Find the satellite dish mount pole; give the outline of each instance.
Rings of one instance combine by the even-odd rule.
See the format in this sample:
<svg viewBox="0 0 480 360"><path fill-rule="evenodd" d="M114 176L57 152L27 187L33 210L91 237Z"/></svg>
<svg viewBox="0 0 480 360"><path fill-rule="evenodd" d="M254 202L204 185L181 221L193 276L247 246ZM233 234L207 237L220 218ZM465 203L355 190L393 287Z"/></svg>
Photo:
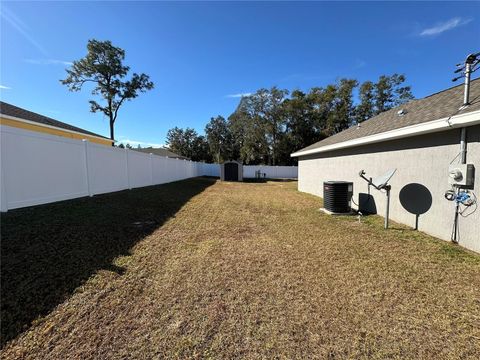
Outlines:
<svg viewBox="0 0 480 360"><path fill-rule="evenodd" d="M389 215L390 197L390 193L391 187L390 185L386 185L384 188L386 191L387 201L385 219L384 224L384 228L387 229L388 229L389 223Z"/></svg>
<svg viewBox="0 0 480 360"><path fill-rule="evenodd" d="M389 179L395 174L396 169L390 171L385 175L375 179L365 177L365 171L363 170L359 171L359 176L369 183L367 184L372 186L379 191L384 190L386 191L387 201L385 213L384 229L388 229L389 223L389 215L390 197L390 193L391 187L388 183Z"/></svg>

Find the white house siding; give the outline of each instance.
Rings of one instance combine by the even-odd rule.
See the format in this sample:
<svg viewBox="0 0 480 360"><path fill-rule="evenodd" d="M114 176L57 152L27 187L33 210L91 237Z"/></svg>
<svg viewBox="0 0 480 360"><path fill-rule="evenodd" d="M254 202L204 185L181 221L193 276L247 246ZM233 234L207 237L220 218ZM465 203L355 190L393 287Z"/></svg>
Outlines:
<svg viewBox="0 0 480 360"><path fill-rule="evenodd" d="M391 196L390 219L415 227L415 216L404 209L399 201L399 193L404 186L411 183L423 184L430 191L432 198L431 208L424 214L419 217L419 230L445 240L450 240L453 222L455 203L444 199L444 193L449 187L447 174L449 163L460 153L460 129L447 131L347 149L301 157L299 161L298 190L323 197L323 182L330 180L354 181L354 200L358 205L360 193L368 193L368 184L357 175L363 168L368 176L374 177L384 174L388 169L397 168L397 172L391 180ZM467 218L459 217L459 244L480 253L480 203L478 210ZM473 163L476 168L474 192L480 200L480 126L467 127L467 163ZM384 216L386 200L385 195L372 188L370 192L373 197L378 214Z"/></svg>

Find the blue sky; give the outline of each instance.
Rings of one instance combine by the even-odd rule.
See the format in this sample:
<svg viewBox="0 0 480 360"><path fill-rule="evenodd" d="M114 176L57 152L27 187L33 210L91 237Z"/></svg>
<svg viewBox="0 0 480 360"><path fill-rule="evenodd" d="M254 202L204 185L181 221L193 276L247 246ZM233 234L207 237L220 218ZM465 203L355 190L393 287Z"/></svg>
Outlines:
<svg viewBox="0 0 480 360"><path fill-rule="evenodd" d="M315 86L323 86L341 77L353 77L359 80L375 80L380 74L405 73L416 98L450 87L455 64L463 60L468 53L480 51L480 3L438 2L317 2L313 3L269 2L258 3L208 2L201 3L129 2L5 2L1 3L0 95L2 100L83 128L108 136L108 122L99 114L89 113L90 92L70 93L58 80L64 77L69 62L85 56L87 39L111 40L113 44L126 50L126 62L134 71L147 73L155 83L155 89L124 105L116 124L116 139L145 144L163 144L168 128L191 126L201 133L210 118L219 114L226 117L235 110L239 95L275 85L282 88L307 90Z"/></svg>

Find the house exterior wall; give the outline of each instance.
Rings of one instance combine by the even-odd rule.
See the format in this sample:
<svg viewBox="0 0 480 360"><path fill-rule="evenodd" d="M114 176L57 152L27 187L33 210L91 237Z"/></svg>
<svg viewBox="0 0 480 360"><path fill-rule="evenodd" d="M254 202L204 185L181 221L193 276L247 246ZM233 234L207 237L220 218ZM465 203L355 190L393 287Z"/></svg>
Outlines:
<svg viewBox="0 0 480 360"><path fill-rule="evenodd" d="M419 215L418 222L418 229L432 235L449 241L451 237L455 206L454 202L448 201L444 198L444 192L450 188L448 181L448 169L450 162L457 163L460 149L460 129L452 130L391 141L305 156L299 158L298 190L323 197L323 182L331 180L354 181L354 202L372 211L384 216L387 196L373 188L369 189L372 196L368 202L368 183L358 176L360 170L365 170L368 178L382 175L392 168L398 168L390 182L391 187L390 219L414 227L416 216L405 210L400 201L400 192L407 184L419 184L428 189L425 197L420 193L408 200L415 202L424 202L428 205L428 191L431 197L431 205L426 213ZM459 216L459 245L480 253L480 204L478 210L466 218ZM474 191L480 203L480 125L467 128L467 163L473 163L476 167ZM466 211L473 210L474 205Z"/></svg>
<svg viewBox="0 0 480 360"><path fill-rule="evenodd" d="M12 119L8 119L0 116L0 125L3 125L22 129L46 134L59 136L67 138L72 139L80 140L85 139L93 143L95 143L110 146L112 145L112 140L102 138L80 133L67 131L60 129L61 128L48 127L40 125L32 124Z"/></svg>

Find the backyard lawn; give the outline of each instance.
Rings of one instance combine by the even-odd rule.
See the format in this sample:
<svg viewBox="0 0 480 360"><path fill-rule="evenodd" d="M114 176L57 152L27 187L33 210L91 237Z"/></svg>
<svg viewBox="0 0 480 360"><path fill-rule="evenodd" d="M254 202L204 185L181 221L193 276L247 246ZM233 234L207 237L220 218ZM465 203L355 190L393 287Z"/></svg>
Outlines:
<svg viewBox="0 0 480 360"><path fill-rule="evenodd" d="M296 191L296 181L272 181L261 183L228 183L209 178L197 178L174 183L12 211L1 215L1 312L2 358L58 359L119 358L149 359L154 358L432 358L480 358L480 256L394 223L391 230L383 231L381 218L331 217L320 212L321 199Z"/></svg>

